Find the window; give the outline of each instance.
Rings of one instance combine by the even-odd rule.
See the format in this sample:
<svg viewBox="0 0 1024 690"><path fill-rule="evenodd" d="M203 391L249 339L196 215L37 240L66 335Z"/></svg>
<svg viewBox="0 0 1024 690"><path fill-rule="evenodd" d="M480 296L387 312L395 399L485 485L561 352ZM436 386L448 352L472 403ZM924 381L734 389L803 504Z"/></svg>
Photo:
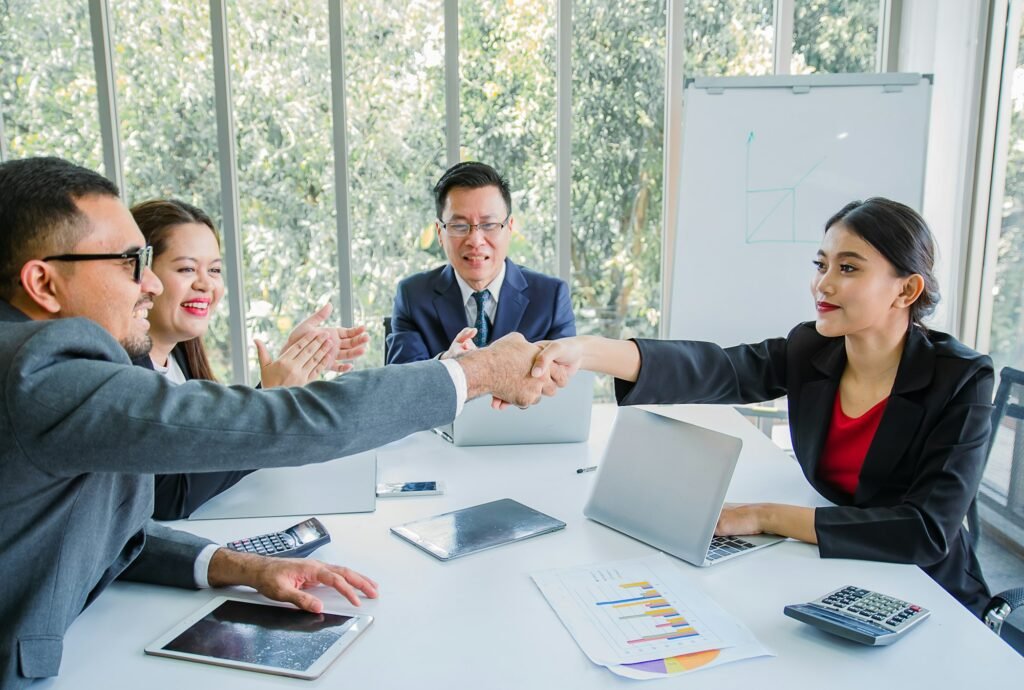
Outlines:
<svg viewBox="0 0 1024 690"><path fill-rule="evenodd" d="M60 156L102 172L103 165L88 7L86 3L64 0L40 3L33 0L9 0L0 5L0 104L7 155L12 158L46 155Z"/></svg>
<svg viewBox="0 0 1024 690"><path fill-rule="evenodd" d="M574 3L573 77L572 288L578 331L615 337L656 336L660 318L663 146L664 139L665 27L666 17L665 2L584 0Z"/></svg>
<svg viewBox="0 0 1024 690"><path fill-rule="evenodd" d="M774 36L772 0L740 0L724 3L714 0L687 0L684 23L686 52L684 72L686 76L707 76L772 75Z"/></svg>
<svg viewBox="0 0 1024 690"><path fill-rule="evenodd" d="M434 237L434 211L431 188L446 168L445 153L444 32L441 0L388 2L359 1L345 3L345 45L352 249L352 283L355 323L365 324L371 336L368 352L359 365L372 368L383 364L383 317L390 316L397 282L407 276L444 263L444 256Z"/></svg>
<svg viewBox="0 0 1024 690"><path fill-rule="evenodd" d="M275 3L238 0L227 4L233 115L236 137L246 341L230 344L250 353L245 369L257 371L249 338L264 338L276 354L295 324L324 302L350 291L354 322L368 325L371 349L359 366L379 366L383 356L382 318L390 314L397 281L445 262L435 237L431 187L448 165L447 151L459 148L460 158L490 162L510 179L517 227L510 254L515 261L552 274L568 263L579 332L621 337L658 335L661 320L666 57L667 0L573 0L571 41L562 46L557 31L557 4L551 0L459 0L458 113L445 110L445 11L454 0L344 1L343 45L332 45L328 0ZM209 6L177 0L121 0L111 3L111 32L127 199L175 195L198 205L219 221L222 216ZM101 169L101 148L90 40L90 2L65 0L47 3L7 0L1 15L3 136L10 156L55 153ZM674 77L772 74L777 36L793 36L792 65L794 72L874 70L881 14L879 0L792 0L788 18L776 12L773 0L685 0L670 6L683 12L683 74ZM556 61L568 53L571 64L571 167L556 170L557 110ZM339 281L334 148L346 146L347 186L351 275ZM331 56L333 50L345 51L345 142L334 141ZM214 366L226 380L230 350L225 302L209 336ZM572 226L558 227L555 218L569 210ZM572 198L556 198L555 190L568 182ZM567 243L571 256L559 263L556 251Z"/></svg>
<svg viewBox="0 0 1024 690"><path fill-rule="evenodd" d="M122 194L129 205L156 198L179 198L208 212L217 227L221 227L220 189L210 27L209 4L155 0L123 0L111 4L113 39L125 187ZM227 299L221 301L204 341L215 374L221 381L231 381Z"/></svg>
<svg viewBox="0 0 1024 690"><path fill-rule="evenodd" d="M543 273L555 273L557 238L555 219L555 156L556 122L555 53L556 3L535 1L513 4L496 0L460 2L459 62L460 66L461 154L463 160L478 160L492 165L510 181L516 230L509 248L509 259Z"/></svg>
<svg viewBox="0 0 1024 690"><path fill-rule="evenodd" d="M246 326L250 338L262 338L276 355L294 326L338 292L329 48L326 6L318 0L304 0L286 3L266 3L255 0L237 0L228 4L228 29L236 132L241 241L246 299ZM259 379L254 347L250 348L249 364L252 380Z"/></svg>
<svg viewBox="0 0 1024 690"><path fill-rule="evenodd" d="M794 13L793 46L791 73L796 74L819 72L870 72L876 70L880 13L878 0L796 0Z"/></svg>

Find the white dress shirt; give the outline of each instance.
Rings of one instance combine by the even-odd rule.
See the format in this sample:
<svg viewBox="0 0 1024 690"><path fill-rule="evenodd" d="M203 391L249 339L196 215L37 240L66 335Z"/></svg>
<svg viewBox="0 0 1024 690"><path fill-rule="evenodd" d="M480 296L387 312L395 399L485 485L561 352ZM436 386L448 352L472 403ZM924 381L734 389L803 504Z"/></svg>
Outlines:
<svg viewBox="0 0 1024 690"><path fill-rule="evenodd" d="M500 292L506 273L506 265L503 261L499 274L483 289L490 291L490 298L485 304L485 314L493 326ZM472 296L475 291L455 270L455 276L461 292L467 319L467 326L475 327L477 315L476 301Z"/></svg>

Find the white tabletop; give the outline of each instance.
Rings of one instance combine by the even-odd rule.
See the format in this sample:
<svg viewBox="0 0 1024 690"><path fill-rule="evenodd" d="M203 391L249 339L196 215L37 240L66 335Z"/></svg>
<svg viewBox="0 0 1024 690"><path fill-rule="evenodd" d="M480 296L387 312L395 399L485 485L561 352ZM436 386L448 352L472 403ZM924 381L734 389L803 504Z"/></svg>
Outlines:
<svg viewBox="0 0 1024 690"><path fill-rule="evenodd" d="M192 591L116 582L68 630L60 676L37 685L41 688L283 688L287 687L390 688L618 688L639 682L621 678L587 660L528 576L539 570L651 555L654 549L584 518L581 512L595 473L577 474L576 468L598 464L615 412L613 406L596 406L589 444L456 448L431 433L421 433L381 449L378 456L381 481L444 480L445 496L380 499L375 513L320 516L334 539L316 557L353 567L379 581L381 597L360 607L377 618L374 624L319 680L310 682L143 655L143 648L222 590ZM816 546L789 542L706 569L675 562L723 607L740 620L777 656L743 661L660 681L658 687L819 687L864 689L866 683L883 683L891 687L982 687L994 681L1012 687L1024 677L1024 661L915 566L820 558ZM567 522L565 530L443 564L388 532L392 525L504 497L510 497ZM849 583L912 600L932 610L932 617L892 647L869 648L827 635L782 615L783 605L810 600ZM742 437L745 443L728 500L762 500L827 505L803 480L799 467L731 408L706 406L676 406L658 411ZM181 527L218 541L283 529L298 520L269 518L180 523ZM350 611L340 596L322 588L315 591L331 610Z"/></svg>

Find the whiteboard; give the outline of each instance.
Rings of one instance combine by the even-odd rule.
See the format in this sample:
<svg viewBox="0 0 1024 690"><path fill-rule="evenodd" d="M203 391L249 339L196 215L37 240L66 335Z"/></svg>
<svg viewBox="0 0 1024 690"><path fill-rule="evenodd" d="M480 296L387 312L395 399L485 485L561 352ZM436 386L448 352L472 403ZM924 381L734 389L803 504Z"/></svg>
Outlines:
<svg viewBox="0 0 1024 690"><path fill-rule="evenodd" d="M696 79L685 87L678 220L668 306L668 337L713 341L725 346L786 335L795 324L816 318L810 290L813 264L828 218L852 200L883 195L920 211L922 203L931 83L929 76L893 73Z"/></svg>

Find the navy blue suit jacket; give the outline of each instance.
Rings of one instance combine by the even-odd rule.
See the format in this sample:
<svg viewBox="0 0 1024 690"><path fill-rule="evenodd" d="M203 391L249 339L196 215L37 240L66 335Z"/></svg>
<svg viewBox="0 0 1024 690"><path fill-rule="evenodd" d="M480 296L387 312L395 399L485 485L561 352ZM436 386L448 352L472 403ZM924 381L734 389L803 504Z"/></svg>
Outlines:
<svg viewBox="0 0 1024 690"><path fill-rule="evenodd" d="M429 359L447 350L458 333L468 325L462 295L452 267L447 265L411 276L399 282L392 318L392 332L387 341L387 363L405 363ZM519 332L529 341L558 339L575 335L575 324L568 288L564 281L519 266L506 259L506 271L490 336L492 341L512 332Z"/></svg>

